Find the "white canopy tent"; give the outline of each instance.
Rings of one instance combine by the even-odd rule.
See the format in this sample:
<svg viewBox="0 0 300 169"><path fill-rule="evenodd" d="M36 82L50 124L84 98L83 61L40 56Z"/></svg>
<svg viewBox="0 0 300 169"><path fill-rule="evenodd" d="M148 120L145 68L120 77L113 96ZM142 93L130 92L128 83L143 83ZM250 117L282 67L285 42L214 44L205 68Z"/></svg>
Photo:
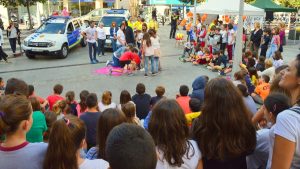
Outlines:
<svg viewBox="0 0 300 169"><path fill-rule="evenodd" d="M209 0L206 2L202 3L196 7L196 13L205 14L210 14L229 15L239 15L239 0ZM244 15L249 16L265 16L265 12L263 9L255 7L246 3L244 3ZM190 11L194 12L194 7L189 9L191 10Z"/></svg>

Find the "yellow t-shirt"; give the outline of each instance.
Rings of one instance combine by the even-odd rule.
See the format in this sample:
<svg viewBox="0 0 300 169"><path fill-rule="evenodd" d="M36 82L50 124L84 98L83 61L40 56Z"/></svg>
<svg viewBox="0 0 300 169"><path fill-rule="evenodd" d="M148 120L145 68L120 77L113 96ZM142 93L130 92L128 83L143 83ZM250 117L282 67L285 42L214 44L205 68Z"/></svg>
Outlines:
<svg viewBox="0 0 300 169"><path fill-rule="evenodd" d="M142 30L142 28L143 22L141 22L137 21L136 23L135 21L135 25L134 28L137 30Z"/></svg>
<svg viewBox="0 0 300 169"><path fill-rule="evenodd" d="M132 28L133 30L134 28L135 22L128 21L128 26Z"/></svg>
<svg viewBox="0 0 300 169"><path fill-rule="evenodd" d="M187 120L188 126L191 126L194 119L200 116L201 114L201 112L191 112L193 113L189 113L185 115Z"/></svg>

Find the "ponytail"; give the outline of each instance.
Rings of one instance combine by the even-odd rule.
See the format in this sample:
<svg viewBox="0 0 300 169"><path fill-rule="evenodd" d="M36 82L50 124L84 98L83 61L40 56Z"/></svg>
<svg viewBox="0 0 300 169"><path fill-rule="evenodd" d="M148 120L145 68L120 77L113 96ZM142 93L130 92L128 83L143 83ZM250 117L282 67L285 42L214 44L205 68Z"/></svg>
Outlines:
<svg viewBox="0 0 300 169"><path fill-rule="evenodd" d="M1 98L0 105L0 135L11 134L15 133L18 129L20 124L23 120L29 120L30 116L32 112L31 104L30 103L26 97L21 95L5 95L2 100Z"/></svg>
<svg viewBox="0 0 300 169"><path fill-rule="evenodd" d="M85 137L86 128L84 124L81 120L76 117L68 114L65 118L59 120L54 123L49 137L48 149L44 160L43 169L78 169L77 156L77 152L81 144Z"/></svg>

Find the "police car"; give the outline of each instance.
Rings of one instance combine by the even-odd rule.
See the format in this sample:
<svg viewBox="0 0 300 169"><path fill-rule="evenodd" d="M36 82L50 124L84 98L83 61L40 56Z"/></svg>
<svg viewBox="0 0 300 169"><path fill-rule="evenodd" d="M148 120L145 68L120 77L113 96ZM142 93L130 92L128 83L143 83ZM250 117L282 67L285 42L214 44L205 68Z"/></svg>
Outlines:
<svg viewBox="0 0 300 169"><path fill-rule="evenodd" d="M120 25L123 21L127 21L130 16L129 11L125 9L112 9L105 12L107 13L103 15L98 24L103 23L104 25L104 29L106 34L106 38L105 47L108 48L112 48L111 44L110 33L110 29L112 22L115 22L117 27L121 26Z"/></svg>
<svg viewBox="0 0 300 169"><path fill-rule="evenodd" d="M52 16L45 21L34 33L27 37L25 39L22 47L26 55L29 59L34 59L36 54L43 55L51 55L55 56L59 58L66 58L68 55L70 49L79 44L85 48L86 44L81 34L81 30L84 29L80 19L78 18L71 19L70 17Z"/></svg>

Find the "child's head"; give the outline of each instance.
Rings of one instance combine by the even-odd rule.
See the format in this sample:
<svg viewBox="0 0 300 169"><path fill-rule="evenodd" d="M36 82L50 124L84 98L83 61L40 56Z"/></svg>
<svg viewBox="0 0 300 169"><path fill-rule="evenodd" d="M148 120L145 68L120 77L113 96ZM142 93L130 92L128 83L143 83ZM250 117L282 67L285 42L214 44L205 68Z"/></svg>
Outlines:
<svg viewBox="0 0 300 169"><path fill-rule="evenodd" d="M68 91L66 94L66 100L68 104L69 104L73 102L74 102L75 98L75 94L74 91Z"/></svg>
<svg viewBox="0 0 300 169"><path fill-rule="evenodd" d="M56 84L53 88L54 94L56 94L60 95L63 91L63 86L60 84Z"/></svg>
<svg viewBox="0 0 300 169"><path fill-rule="evenodd" d="M21 132L25 135L30 129L33 121L32 116L32 108L30 102L26 97L17 95L6 95L1 99L0 104L0 135L6 135L7 137L16 133L20 133Z"/></svg>
<svg viewBox="0 0 300 169"><path fill-rule="evenodd" d="M280 30L279 27L275 26L277 27L274 27L272 30L272 34L274 35L278 35Z"/></svg>
<svg viewBox="0 0 300 169"><path fill-rule="evenodd" d="M210 55L210 51L209 48L206 47L202 50L204 50L204 54L209 55Z"/></svg>
<svg viewBox="0 0 300 169"><path fill-rule="evenodd" d="M136 114L136 110L135 105L131 102L129 102L123 105L122 106L122 110L125 115L127 119L127 122L132 123L133 123L133 119L135 118Z"/></svg>
<svg viewBox="0 0 300 169"><path fill-rule="evenodd" d="M59 115L63 113L64 114L69 114L71 111L70 107L68 106L70 105L68 105L66 100L60 100L56 102L53 106L53 111L57 114L55 115Z"/></svg>
<svg viewBox="0 0 300 169"><path fill-rule="evenodd" d="M274 60L280 60L281 59L282 60L283 59L280 51L276 51L274 56Z"/></svg>
<svg viewBox="0 0 300 169"><path fill-rule="evenodd" d="M5 87L5 83L2 77L0 77L0 87Z"/></svg>
<svg viewBox="0 0 300 169"><path fill-rule="evenodd" d="M225 54L223 50L221 50L219 51L220 55L220 56L224 56Z"/></svg>
<svg viewBox="0 0 300 169"><path fill-rule="evenodd" d="M120 104L124 104L132 100L131 97L130 93L126 90L123 90L120 95Z"/></svg>
<svg viewBox="0 0 300 169"><path fill-rule="evenodd" d="M180 96L188 96L189 90L188 86L186 85L181 85L179 90L180 94Z"/></svg>
<svg viewBox="0 0 300 169"><path fill-rule="evenodd" d="M260 80L262 82L269 83L270 79L270 77L266 75L261 75Z"/></svg>
<svg viewBox="0 0 300 169"><path fill-rule="evenodd" d="M248 59L247 66L248 69L253 68L255 68L253 67L257 64L256 63L255 59L251 57L251 58Z"/></svg>
<svg viewBox="0 0 300 169"><path fill-rule="evenodd" d="M32 85L28 85L28 95L30 96L34 94L34 86Z"/></svg>
<svg viewBox="0 0 300 169"><path fill-rule="evenodd" d="M228 26L227 24L223 24L222 26L222 30L227 30Z"/></svg>
<svg viewBox="0 0 300 169"><path fill-rule="evenodd" d="M190 43L193 44L195 43L195 40L194 39L190 39Z"/></svg>
<svg viewBox="0 0 300 169"><path fill-rule="evenodd" d="M250 67L248 70L250 78L251 77L254 75L256 77L258 77L257 71L254 67Z"/></svg>
<svg viewBox="0 0 300 169"><path fill-rule="evenodd" d="M98 99L96 94L95 93L91 93L87 96L86 101L87 108L92 109L93 108L97 108L98 104Z"/></svg>
<svg viewBox="0 0 300 169"><path fill-rule="evenodd" d="M228 27L229 30L233 29L233 27L232 23L230 23L229 22Z"/></svg>
<svg viewBox="0 0 300 169"><path fill-rule="evenodd" d="M212 26L210 29L210 32L213 33L215 32L216 28L216 26Z"/></svg>
<svg viewBox="0 0 300 169"><path fill-rule="evenodd" d="M163 97L163 96L165 93L165 88L162 86L157 86L155 92L158 97Z"/></svg>
<svg viewBox="0 0 300 169"><path fill-rule="evenodd" d="M77 158L78 154L78 150L86 147L85 137L86 135L86 128L84 122L75 116L71 115L68 115L63 118L53 123L51 134L50 132L48 147L45 157L44 164L44 169L46 165L55 168L59 168L62 166L68 166L68 168L78 168L78 163Z"/></svg>
<svg viewBox="0 0 300 169"><path fill-rule="evenodd" d="M80 103L79 101L80 108L80 112L84 112L85 111L87 107L86 102L87 96L89 95L89 91L85 90L82 90L80 93L79 98L80 96Z"/></svg>
<svg viewBox="0 0 300 169"><path fill-rule="evenodd" d="M148 32L150 35L150 36L155 38L156 36L156 31L153 29L149 29Z"/></svg>
<svg viewBox="0 0 300 169"><path fill-rule="evenodd" d="M145 85L142 83L138 83L136 87L136 93L140 95L144 94L146 89L145 90Z"/></svg>
<svg viewBox="0 0 300 169"><path fill-rule="evenodd" d="M57 119L57 115L53 112L49 111L47 111L43 114L45 115L46 124L48 129L45 133L44 136L44 142L48 142L50 133L51 133L51 130L54 123Z"/></svg>
<svg viewBox="0 0 300 169"><path fill-rule="evenodd" d="M264 34L267 35L271 35L271 29L269 28L265 28L264 30Z"/></svg>
<svg viewBox="0 0 300 169"><path fill-rule="evenodd" d="M20 79L14 78L12 78L8 80L6 86L5 91L5 95L11 94L15 94L20 95L28 96L28 86L26 82Z"/></svg>
<svg viewBox="0 0 300 169"><path fill-rule="evenodd" d="M237 87L242 95L244 97L248 97L249 95L248 91L247 86L242 84L238 84Z"/></svg>
<svg viewBox="0 0 300 169"><path fill-rule="evenodd" d="M201 27L202 30L205 30L206 28L207 27L203 24Z"/></svg>
<svg viewBox="0 0 300 169"><path fill-rule="evenodd" d="M105 149L107 160L109 163L111 169L155 169L157 162L157 155L154 142L151 136L147 131L137 125L124 123L113 128L109 134L107 140L107 144Z"/></svg>
<svg viewBox="0 0 300 169"><path fill-rule="evenodd" d="M189 102L189 106L192 112L200 112L202 104L200 100L195 98L191 98Z"/></svg>
<svg viewBox="0 0 300 169"><path fill-rule="evenodd" d="M34 111L41 111L41 108L39 100L35 97L31 97L29 98L28 98L31 104L33 112Z"/></svg>
<svg viewBox="0 0 300 169"><path fill-rule="evenodd" d="M249 58L252 57L252 52L249 50L245 52L244 56L245 58Z"/></svg>
<svg viewBox="0 0 300 169"><path fill-rule="evenodd" d="M213 57L216 58L218 58L220 56L220 52L218 51L214 51L213 53Z"/></svg>
<svg viewBox="0 0 300 169"><path fill-rule="evenodd" d="M265 64L266 57L262 56L260 56L258 62L261 64Z"/></svg>
<svg viewBox="0 0 300 169"><path fill-rule="evenodd" d="M101 100L104 105L110 105L112 101L112 93L109 91L104 91L102 95L102 100Z"/></svg>
<svg viewBox="0 0 300 169"><path fill-rule="evenodd" d="M264 114L266 119L274 124L276 122L276 118L279 113L289 108L291 104L290 103L290 98L285 95L281 93L273 92L275 93L271 93L264 101Z"/></svg>
<svg viewBox="0 0 300 169"><path fill-rule="evenodd" d="M273 65L273 61L270 59L266 59L265 61L265 65L266 69L272 67Z"/></svg>
<svg viewBox="0 0 300 169"><path fill-rule="evenodd" d="M221 29L218 27L215 29L215 33L218 34L219 33Z"/></svg>
<svg viewBox="0 0 300 169"><path fill-rule="evenodd" d="M133 47L135 48L131 48L131 52L138 54L137 53L139 52L137 48Z"/></svg>
<svg viewBox="0 0 300 169"><path fill-rule="evenodd" d="M119 109L115 109L109 108L102 112L98 120L97 131L97 142L99 150L98 151L98 158L106 159L105 149L107 137L112 129L116 126L122 123L126 122L126 118L123 112L122 113Z"/></svg>

